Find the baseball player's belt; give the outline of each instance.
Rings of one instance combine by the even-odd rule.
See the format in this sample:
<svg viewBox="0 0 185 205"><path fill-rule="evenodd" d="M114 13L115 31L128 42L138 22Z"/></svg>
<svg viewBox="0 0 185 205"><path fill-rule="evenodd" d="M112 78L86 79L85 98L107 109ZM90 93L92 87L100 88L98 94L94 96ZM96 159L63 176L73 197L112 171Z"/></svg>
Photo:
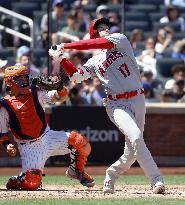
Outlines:
<svg viewBox="0 0 185 205"><path fill-rule="evenodd" d="M28 140L25 142L20 142L20 145L29 144L31 144L41 139L49 130L49 129L45 131L41 136L37 138L32 140Z"/></svg>
<svg viewBox="0 0 185 205"><path fill-rule="evenodd" d="M144 89L143 88L141 89L131 91L118 94L114 95L109 95L106 97L110 100L124 99L128 99L136 96L140 94L144 94Z"/></svg>
<svg viewBox="0 0 185 205"><path fill-rule="evenodd" d="M39 139L31 140L32 141L22 142L20 143L21 145L27 144L28 142L30 144L36 141ZM40 138L39 138L40 139Z"/></svg>

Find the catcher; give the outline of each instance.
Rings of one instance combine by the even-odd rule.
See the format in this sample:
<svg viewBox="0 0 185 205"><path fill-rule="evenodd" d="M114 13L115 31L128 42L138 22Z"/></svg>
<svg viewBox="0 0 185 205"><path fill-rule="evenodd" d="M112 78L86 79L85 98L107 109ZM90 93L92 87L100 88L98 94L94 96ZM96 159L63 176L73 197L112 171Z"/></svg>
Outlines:
<svg viewBox="0 0 185 205"><path fill-rule="evenodd" d="M91 151L91 147L87 138L74 131L70 132L58 131L54 131L50 129L46 122L43 106L46 103L54 103L59 97L65 100L68 96L68 92L61 82L59 87L56 82L55 85L56 90L47 91L39 88L39 87L32 84L32 86L29 85L29 71L27 67L17 65L5 68L5 83L9 88L10 94L0 100L0 119L1 123L0 130L2 140L7 141L9 137L8 132L9 128L16 142L21 156L22 164L22 173L18 176L11 177L6 184L7 189L12 190L36 190L41 187L42 181L42 174L45 162L50 156L70 154L71 158L71 164L67 170L66 174L70 177L79 180L82 185L89 187L94 186L94 181L92 177L85 173L84 168L87 158ZM50 83L49 88L52 89L52 78L50 78ZM42 80L38 78L36 83L38 84Z"/></svg>

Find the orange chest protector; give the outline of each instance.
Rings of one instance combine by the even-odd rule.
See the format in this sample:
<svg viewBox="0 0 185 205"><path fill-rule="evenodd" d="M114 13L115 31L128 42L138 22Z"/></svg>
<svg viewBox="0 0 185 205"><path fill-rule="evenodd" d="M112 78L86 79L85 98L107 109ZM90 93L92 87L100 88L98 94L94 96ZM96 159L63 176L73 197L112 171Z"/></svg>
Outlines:
<svg viewBox="0 0 185 205"><path fill-rule="evenodd" d="M2 100L0 102L1 105L5 107L9 114L10 123L10 127L12 132L17 139L26 140L35 139L39 137L44 131L46 127L46 123L44 110L43 109L39 102L37 94L36 87L32 87L32 92L26 95L15 97L6 97Z"/></svg>

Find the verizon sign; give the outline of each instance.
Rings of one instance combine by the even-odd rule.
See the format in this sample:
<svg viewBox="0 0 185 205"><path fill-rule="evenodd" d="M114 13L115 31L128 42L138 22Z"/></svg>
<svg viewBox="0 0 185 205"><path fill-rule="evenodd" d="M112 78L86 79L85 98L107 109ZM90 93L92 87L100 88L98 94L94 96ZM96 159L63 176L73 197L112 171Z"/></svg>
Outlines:
<svg viewBox="0 0 185 205"><path fill-rule="evenodd" d="M124 150L124 136L110 120L108 116L104 107L99 107L91 106L93 107L83 106L79 106L77 107L73 106L67 107L69 106L61 106L59 107L54 107L51 113L50 119L50 123L51 129L56 130L64 130L69 132L73 130L76 130L87 137L91 143L92 149L91 153L88 159L88 162L99 163L106 163L113 162L123 154Z"/></svg>

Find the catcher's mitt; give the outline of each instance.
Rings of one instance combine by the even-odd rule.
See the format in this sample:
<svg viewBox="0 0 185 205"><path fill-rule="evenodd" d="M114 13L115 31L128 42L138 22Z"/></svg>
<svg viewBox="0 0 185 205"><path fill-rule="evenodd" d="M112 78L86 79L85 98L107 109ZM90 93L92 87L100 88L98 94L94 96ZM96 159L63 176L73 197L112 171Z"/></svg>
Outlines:
<svg viewBox="0 0 185 205"><path fill-rule="evenodd" d="M32 79L32 84L36 85L41 88L41 89L50 91L51 90L58 90L58 91L63 89L63 86L67 86L69 82L70 81L68 76L63 72L61 71L62 72L58 73L55 75L47 77L43 75L39 75L39 76Z"/></svg>

